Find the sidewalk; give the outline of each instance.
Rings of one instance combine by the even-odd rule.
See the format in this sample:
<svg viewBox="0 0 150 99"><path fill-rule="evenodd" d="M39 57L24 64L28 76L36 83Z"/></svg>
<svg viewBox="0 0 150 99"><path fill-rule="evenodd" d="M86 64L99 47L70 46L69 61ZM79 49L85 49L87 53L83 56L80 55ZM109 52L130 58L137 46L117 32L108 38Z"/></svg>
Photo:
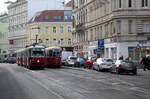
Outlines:
<svg viewBox="0 0 150 99"><path fill-rule="evenodd" d="M143 71L145 70L142 69L138 69L137 73L139 74L139 73L143 75L149 75L150 77L150 70Z"/></svg>

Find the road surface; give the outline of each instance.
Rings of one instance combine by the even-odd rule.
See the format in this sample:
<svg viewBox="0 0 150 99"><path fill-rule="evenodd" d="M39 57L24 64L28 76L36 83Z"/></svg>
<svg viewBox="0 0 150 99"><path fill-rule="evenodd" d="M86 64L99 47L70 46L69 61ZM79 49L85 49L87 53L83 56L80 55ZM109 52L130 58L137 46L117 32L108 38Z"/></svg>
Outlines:
<svg viewBox="0 0 150 99"><path fill-rule="evenodd" d="M91 70L80 68L73 68L63 67L59 69L58 68L54 69L45 68L44 70L29 70L23 67L18 66L15 64L0 64L0 99L150 99L150 71L143 72L145 71L142 70L138 70L138 72L137 76L131 75L121 75L113 74L106 72L99 72Z"/></svg>

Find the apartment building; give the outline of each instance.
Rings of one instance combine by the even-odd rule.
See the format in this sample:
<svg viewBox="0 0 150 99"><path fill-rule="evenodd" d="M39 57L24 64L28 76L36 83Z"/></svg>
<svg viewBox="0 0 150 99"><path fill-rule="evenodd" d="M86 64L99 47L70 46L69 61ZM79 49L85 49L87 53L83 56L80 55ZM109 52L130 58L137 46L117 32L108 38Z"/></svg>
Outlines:
<svg viewBox="0 0 150 99"><path fill-rule="evenodd" d="M46 46L47 47L58 46L66 49L71 51L73 50L72 45L72 11L70 10L47 10L39 12L29 21L28 26L28 40L30 41L30 45L34 43L40 43Z"/></svg>
<svg viewBox="0 0 150 99"><path fill-rule="evenodd" d="M12 52L19 49L23 48L28 44L27 39L27 24L28 22L37 12L45 10L49 10L49 9L53 10L60 9L64 9L64 7L61 1L51 0L43 0L45 1L41 0L17 0L14 2L10 2L10 1L6 3L10 3L10 5L8 7L9 23L9 37L10 47L10 51L12 51Z"/></svg>
<svg viewBox="0 0 150 99"><path fill-rule="evenodd" d="M1 15L0 16L0 28L1 26L0 31L0 56L3 55L8 54L9 53L8 49L9 49L8 34L9 33L8 28L8 24L9 26L8 21L8 14L6 13Z"/></svg>
<svg viewBox="0 0 150 99"><path fill-rule="evenodd" d="M28 14L27 9L27 1L25 0L17 0L16 2L12 2L8 7L9 24L9 36L8 36L10 47L10 51L12 51L12 52L16 50L20 49L24 47L26 43L26 33L27 17Z"/></svg>
<svg viewBox="0 0 150 99"><path fill-rule="evenodd" d="M73 36L75 40L75 45L74 43L76 53L78 54L86 57L91 55L95 55L97 54L103 57L114 58L112 59L117 59L121 56L125 56L123 58L130 57L133 59L138 59L144 55L149 54L150 52L149 48L150 46L149 38L150 36L150 0L74 0L73 10L74 20L73 24L74 28Z"/></svg>

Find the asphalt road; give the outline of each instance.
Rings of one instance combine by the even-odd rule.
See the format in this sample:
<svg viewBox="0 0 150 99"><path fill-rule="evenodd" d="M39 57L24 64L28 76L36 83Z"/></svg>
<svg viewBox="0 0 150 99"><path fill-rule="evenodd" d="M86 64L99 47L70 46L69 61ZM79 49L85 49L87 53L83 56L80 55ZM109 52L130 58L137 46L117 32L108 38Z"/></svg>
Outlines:
<svg viewBox="0 0 150 99"><path fill-rule="evenodd" d="M150 99L150 71L143 72L145 71L141 70L138 70L138 72L137 76L131 75L121 75L113 74L106 72L99 72L91 70L79 68L71 68L63 67L59 69L52 69L46 68L43 70L29 70L25 68L17 66L16 64L0 64L0 99Z"/></svg>

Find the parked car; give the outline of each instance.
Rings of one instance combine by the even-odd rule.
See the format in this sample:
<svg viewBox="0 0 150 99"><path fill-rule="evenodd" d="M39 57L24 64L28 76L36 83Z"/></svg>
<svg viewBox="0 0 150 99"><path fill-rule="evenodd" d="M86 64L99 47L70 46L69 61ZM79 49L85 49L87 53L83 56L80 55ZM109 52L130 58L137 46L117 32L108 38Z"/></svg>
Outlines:
<svg viewBox="0 0 150 99"><path fill-rule="evenodd" d="M69 56L72 56L72 52L70 51L62 51L61 55L61 59L62 65L65 65L66 61Z"/></svg>
<svg viewBox="0 0 150 99"><path fill-rule="evenodd" d="M2 62L7 63L8 63L8 58L7 57L3 59L5 60Z"/></svg>
<svg viewBox="0 0 150 99"><path fill-rule="evenodd" d="M85 61L83 58L78 57L76 61L75 62L74 66L77 67L84 67Z"/></svg>
<svg viewBox="0 0 150 99"><path fill-rule="evenodd" d="M16 63L16 58L14 57L9 57L7 60L8 63L13 63L11 64Z"/></svg>
<svg viewBox="0 0 150 99"><path fill-rule="evenodd" d="M93 62L95 62L97 58L96 56L91 56L91 58L90 56L86 62L85 61L84 67L87 68L92 68L93 64Z"/></svg>
<svg viewBox="0 0 150 99"><path fill-rule="evenodd" d="M65 64L65 65L70 66L74 66L75 62L77 61L77 57L75 56L69 56L66 61Z"/></svg>
<svg viewBox="0 0 150 99"><path fill-rule="evenodd" d="M96 60L97 61L93 63L93 69L100 71L103 70L110 70L112 66L113 62L113 60L112 59L104 58L99 58Z"/></svg>
<svg viewBox="0 0 150 99"><path fill-rule="evenodd" d="M135 62L124 60L117 60L114 65L112 65L111 71L112 73L115 72L118 74L122 73L123 72L129 73L132 72L135 76L137 73L137 68L135 64L133 63Z"/></svg>

